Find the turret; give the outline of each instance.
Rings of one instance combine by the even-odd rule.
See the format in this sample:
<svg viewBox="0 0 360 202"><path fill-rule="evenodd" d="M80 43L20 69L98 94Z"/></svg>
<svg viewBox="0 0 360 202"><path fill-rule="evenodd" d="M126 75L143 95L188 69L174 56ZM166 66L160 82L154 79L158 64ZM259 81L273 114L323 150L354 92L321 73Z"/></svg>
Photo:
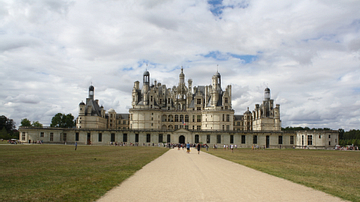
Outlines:
<svg viewBox="0 0 360 202"><path fill-rule="evenodd" d="M183 72L183 68L181 68L181 73L179 75L179 84L185 84L184 80L185 78L185 76Z"/></svg>
<svg viewBox="0 0 360 202"><path fill-rule="evenodd" d="M150 80L150 73L147 71L145 71L143 75L143 86L146 86L144 85L149 86Z"/></svg>
<svg viewBox="0 0 360 202"><path fill-rule="evenodd" d="M93 101L94 97L94 86L91 85L89 88L89 99L90 97Z"/></svg>
<svg viewBox="0 0 360 202"><path fill-rule="evenodd" d="M270 100L270 89L268 88L266 88L264 94L264 99L266 100Z"/></svg>
<svg viewBox="0 0 360 202"><path fill-rule="evenodd" d="M213 74L212 81L212 89L211 96L212 98L211 103L213 106L217 106L217 105L219 98L219 94L221 91L221 77L218 71L214 76Z"/></svg>
<svg viewBox="0 0 360 202"><path fill-rule="evenodd" d="M79 116L84 115L85 115L86 107L86 106L84 102L81 102L79 105Z"/></svg>

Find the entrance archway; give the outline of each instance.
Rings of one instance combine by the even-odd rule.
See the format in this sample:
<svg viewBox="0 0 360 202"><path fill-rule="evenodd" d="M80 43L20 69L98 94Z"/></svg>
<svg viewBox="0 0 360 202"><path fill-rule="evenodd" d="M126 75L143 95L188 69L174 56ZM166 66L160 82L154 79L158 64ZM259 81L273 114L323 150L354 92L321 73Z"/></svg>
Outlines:
<svg viewBox="0 0 360 202"><path fill-rule="evenodd" d="M180 137L179 135L179 143L181 144L185 144L185 138L182 134Z"/></svg>

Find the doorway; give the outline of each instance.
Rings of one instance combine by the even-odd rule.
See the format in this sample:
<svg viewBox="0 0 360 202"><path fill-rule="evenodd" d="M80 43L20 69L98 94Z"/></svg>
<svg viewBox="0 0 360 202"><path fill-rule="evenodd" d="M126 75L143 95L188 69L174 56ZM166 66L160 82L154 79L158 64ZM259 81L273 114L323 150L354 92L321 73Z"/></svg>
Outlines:
<svg viewBox="0 0 360 202"><path fill-rule="evenodd" d="M266 148L269 148L269 136L266 136Z"/></svg>
<svg viewBox="0 0 360 202"><path fill-rule="evenodd" d="M185 144L185 138L182 134L180 137L179 135L179 143L181 144Z"/></svg>
<svg viewBox="0 0 360 202"><path fill-rule="evenodd" d="M91 145L91 137L90 133L87 133L87 145Z"/></svg>

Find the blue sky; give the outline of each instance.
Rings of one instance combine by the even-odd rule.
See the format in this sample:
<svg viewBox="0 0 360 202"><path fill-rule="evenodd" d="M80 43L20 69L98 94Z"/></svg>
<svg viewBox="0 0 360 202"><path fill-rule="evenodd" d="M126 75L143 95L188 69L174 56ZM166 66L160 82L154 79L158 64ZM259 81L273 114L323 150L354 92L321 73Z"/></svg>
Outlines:
<svg viewBox="0 0 360 202"><path fill-rule="evenodd" d="M113 108L119 113L127 113L131 105L131 91L135 80L142 82L142 74L146 69L150 72L151 82L160 82L170 88L178 84L178 76L183 66L186 79L193 79L193 85L209 85L212 75L219 71L222 76L222 86L232 85L232 104L236 114L243 114L247 107L253 110L255 104L262 102L264 88L269 87L276 104L280 103L282 126L304 126L319 128L327 127L334 129L343 128L347 130L359 127L360 119L360 17L360 1L333 1L329 0L307 1L224 0L220 1L190 0L89 1L55 0L20 1L2 0L0 4L0 98L0 112L20 124L21 119L26 118L49 125L52 117L57 113L71 113L76 117L78 113L78 104L86 99L88 87L92 83L95 87L95 96L106 110Z"/></svg>

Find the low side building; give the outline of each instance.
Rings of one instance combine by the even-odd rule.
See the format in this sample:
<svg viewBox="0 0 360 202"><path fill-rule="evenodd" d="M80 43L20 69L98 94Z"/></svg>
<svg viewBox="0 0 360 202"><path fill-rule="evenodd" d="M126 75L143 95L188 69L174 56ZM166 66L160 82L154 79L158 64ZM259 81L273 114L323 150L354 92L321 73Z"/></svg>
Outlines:
<svg viewBox="0 0 360 202"><path fill-rule="evenodd" d="M190 131L183 128L181 129L169 131L159 130L135 130L127 129L123 130L99 129L75 129L53 128L42 128L20 127L20 135L19 139L23 142L36 141L40 140L45 143L70 144L76 143L86 145L110 145L110 142L124 143L127 145L132 145L145 146L171 143L175 144L180 143L198 143L207 144L212 148L215 144L219 147L230 144L237 145L238 148L250 148L257 145L261 148L282 148L315 149L333 149L338 143L338 131L296 131L292 132L276 131Z"/></svg>

